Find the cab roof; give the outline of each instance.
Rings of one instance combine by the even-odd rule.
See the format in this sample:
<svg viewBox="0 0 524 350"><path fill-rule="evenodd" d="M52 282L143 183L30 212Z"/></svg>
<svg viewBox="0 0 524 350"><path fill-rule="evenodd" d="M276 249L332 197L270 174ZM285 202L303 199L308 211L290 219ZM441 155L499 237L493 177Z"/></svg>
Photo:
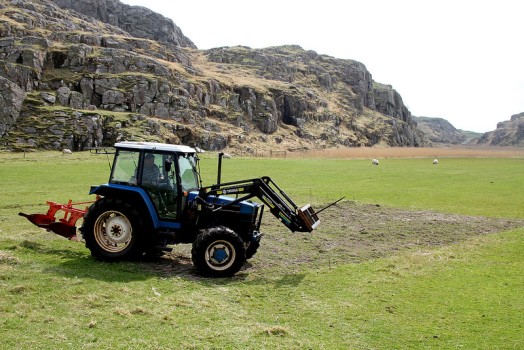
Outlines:
<svg viewBox="0 0 524 350"><path fill-rule="evenodd" d="M163 151L183 153L196 153L196 150L188 146L182 145L176 145L160 143L149 142L122 141L124 142L119 142L114 145L115 148L135 149L139 150L154 151Z"/></svg>

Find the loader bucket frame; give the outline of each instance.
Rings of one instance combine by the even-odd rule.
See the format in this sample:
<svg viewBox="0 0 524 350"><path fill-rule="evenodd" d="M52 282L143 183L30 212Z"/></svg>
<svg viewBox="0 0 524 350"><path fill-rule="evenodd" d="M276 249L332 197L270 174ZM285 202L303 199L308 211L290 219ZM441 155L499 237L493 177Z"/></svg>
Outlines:
<svg viewBox="0 0 524 350"><path fill-rule="evenodd" d="M309 232L313 231L320 223L320 220L317 215L313 210L313 209L310 204L308 204L297 210L297 214L300 220L303 224L304 226L307 230Z"/></svg>

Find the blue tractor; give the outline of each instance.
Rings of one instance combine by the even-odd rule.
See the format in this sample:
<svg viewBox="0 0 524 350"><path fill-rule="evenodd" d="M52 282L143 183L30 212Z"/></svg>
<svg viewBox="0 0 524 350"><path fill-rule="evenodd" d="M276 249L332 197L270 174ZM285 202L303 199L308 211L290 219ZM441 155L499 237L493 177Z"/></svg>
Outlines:
<svg viewBox="0 0 524 350"><path fill-rule="evenodd" d="M181 243L192 243L192 263L202 275L216 277L232 276L241 269L245 261L256 253L262 236L260 229L264 206L291 231L312 232L321 221L310 205L299 208L269 177L264 177L225 183L220 182L222 153L219 157L217 183L203 188L200 177L197 152L192 148L185 146L146 142L121 142L115 144L114 158L108 183L92 187L90 193L98 197L86 210L73 209L70 201L68 206L49 202L50 208L47 214L21 214L38 226L70 238L76 236L76 219L83 218L83 223L80 229L83 239L92 256L102 261L113 261L159 255L170 250L169 246ZM66 214L62 220L54 218L56 210L63 210ZM256 196L263 204L249 201Z"/></svg>

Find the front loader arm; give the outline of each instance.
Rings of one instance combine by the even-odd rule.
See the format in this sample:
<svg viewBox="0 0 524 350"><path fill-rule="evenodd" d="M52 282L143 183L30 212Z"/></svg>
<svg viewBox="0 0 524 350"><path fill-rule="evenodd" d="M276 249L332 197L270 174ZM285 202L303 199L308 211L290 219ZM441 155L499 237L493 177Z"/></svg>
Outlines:
<svg viewBox="0 0 524 350"><path fill-rule="evenodd" d="M212 195L216 196L223 195L244 195L239 197L234 201L222 207L215 209L217 211L236 204L242 201L257 197L268 207L271 213L293 232L297 231L302 232L310 232L314 230L320 222L318 216L314 213L312 208L309 204L300 208L295 204L291 198L272 181L268 176L264 177L219 184L201 188L199 195L203 200Z"/></svg>

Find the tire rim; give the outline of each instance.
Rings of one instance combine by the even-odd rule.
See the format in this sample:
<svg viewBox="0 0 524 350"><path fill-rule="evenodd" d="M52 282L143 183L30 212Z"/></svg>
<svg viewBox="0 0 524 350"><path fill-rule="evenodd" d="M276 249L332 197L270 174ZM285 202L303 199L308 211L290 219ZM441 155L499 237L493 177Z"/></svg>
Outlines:
<svg viewBox="0 0 524 350"><path fill-rule="evenodd" d="M126 249L132 238L132 226L128 218L120 212L114 211L108 211L99 216L96 221L94 227L94 236L96 241L101 248L109 252L117 253Z"/></svg>
<svg viewBox="0 0 524 350"><path fill-rule="evenodd" d="M219 271L226 270L234 264L236 256L236 251L233 245L229 242L223 240L219 240L210 244L206 250L205 255L205 259L209 267L215 270Z"/></svg>

